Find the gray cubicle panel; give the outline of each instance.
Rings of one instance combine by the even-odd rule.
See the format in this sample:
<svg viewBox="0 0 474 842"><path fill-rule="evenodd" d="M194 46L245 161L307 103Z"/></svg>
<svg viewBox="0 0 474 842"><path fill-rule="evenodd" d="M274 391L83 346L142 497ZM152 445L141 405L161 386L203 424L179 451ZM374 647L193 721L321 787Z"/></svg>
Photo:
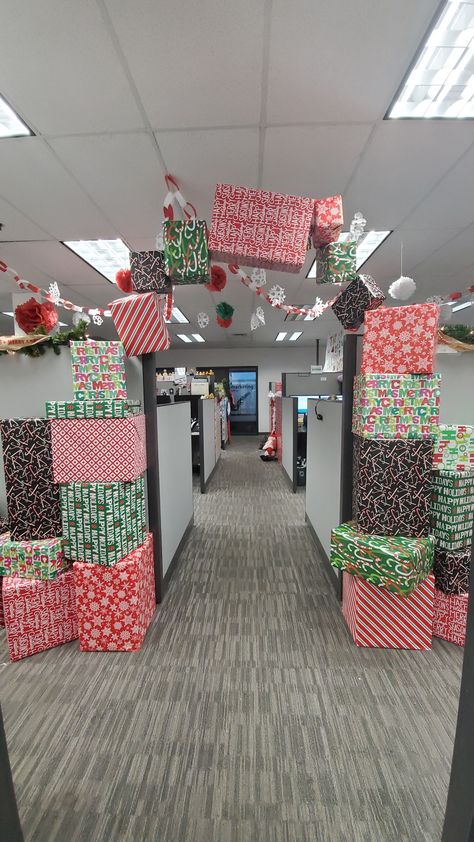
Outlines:
<svg viewBox="0 0 474 842"><path fill-rule="evenodd" d="M290 372L282 374L282 392L283 396L298 396L339 395L341 391L337 373L330 372L326 373L312 374L308 372Z"/></svg>
<svg viewBox="0 0 474 842"><path fill-rule="evenodd" d="M216 453L215 421L216 399L204 399L199 401L200 465L200 489L202 494L207 491L208 484L216 467L220 453Z"/></svg>
<svg viewBox="0 0 474 842"><path fill-rule="evenodd" d="M289 482L293 492L296 493L297 487L297 414L297 397L284 397L282 400L282 423L281 446L281 464L284 472Z"/></svg>

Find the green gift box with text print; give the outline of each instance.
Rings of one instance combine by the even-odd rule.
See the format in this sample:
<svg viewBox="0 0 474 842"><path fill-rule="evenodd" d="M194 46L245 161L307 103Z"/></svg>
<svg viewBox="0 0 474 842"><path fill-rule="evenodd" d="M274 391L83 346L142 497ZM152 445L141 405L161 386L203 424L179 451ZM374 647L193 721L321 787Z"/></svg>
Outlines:
<svg viewBox="0 0 474 842"><path fill-rule="evenodd" d="M357 277L356 266L356 243L353 241L345 241L341 242L337 241L329 244L316 250L317 272L317 283L339 283L351 281Z"/></svg>
<svg viewBox="0 0 474 842"><path fill-rule="evenodd" d="M0 536L0 576L8 576L13 575L23 578L31 578L43 580L55 579L67 566L67 562L64 557L62 539L58 537L47 538L34 540L12 541L8 533Z"/></svg>
<svg viewBox="0 0 474 842"><path fill-rule="evenodd" d="M459 550L470 545L473 530L474 508L474 470L468 469L460 471L445 469L433 470L432 479L431 522L431 529L437 540L437 545L441 548L451 550Z"/></svg>
<svg viewBox="0 0 474 842"><path fill-rule="evenodd" d="M209 282L210 264L208 246L208 234L206 221L197 219L188 220L166 220L163 225L163 230L165 265L166 272L173 284L199 284Z"/></svg>
<svg viewBox="0 0 474 842"><path fill-rule="evenodd" d="M113 418L122 418L140 414L141 405L139 400L111 399L109 400L60 401L50 401L46 402L46 417L57 419L75 419L92 418L96 419Z"/></svg>

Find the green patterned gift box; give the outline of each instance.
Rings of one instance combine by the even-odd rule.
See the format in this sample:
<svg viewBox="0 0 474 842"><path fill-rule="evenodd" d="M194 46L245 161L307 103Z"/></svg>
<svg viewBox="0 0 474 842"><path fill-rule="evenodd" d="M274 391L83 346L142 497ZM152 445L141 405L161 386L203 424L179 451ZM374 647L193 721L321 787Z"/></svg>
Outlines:
<svg viewBox="0 0 474 842"><path fill-rule="evenodd" d="M345 241L343 242L335 242L316 250L317 272L317 283L340 283L350 281L357 277L356 266L356 243L353 241Z"/></svg>
<svg viewBox="0 0 474 842"><path fill-rule="evenodd" d="M117 400L95 400L73 401L50 401L46 402L46 418L62 419L95 418L93 419L116 418L127 417L140 414L142 404L138 401L115 399Z"/></svg>
<svg viewBox="0 0 474 842"><path fill-rule="evenodd" d="M433 565L435 541L432 535L425 538L411 538L396 536L392 537L364 534L357 530L353 522L348 522L332 530L331 537L331 565L346 572L364 579L373 585L384 588L401 596L409 596L429 574Z"/></svg>
<svg viewBox="0 0 474 842"><path fill-rule="evenodd" d="M109 566L113 565L144 542L145 532L145 507L144 476L132 482L88 483L75 482L61 485L61 501L65 554L69 559Z"/></svg>
<svg viewBox="0 0 474 842"><path fill-rule="evenodd" d="M164 250L166 274L170 277L174 284L196 284L209 282L210 262L208 248L208 237L207 226L204 220L192 219L187 221L177 220L166 220L163 225Z"/></svg>
<svg viewBox="0 0 474 842"><path fill-rule="evenodd" d="M431 526L432 531L436 538L439 547L450 550L459 550L469 545L471 541L474 515L474 470L467 469L462 471L441 469L433 471L432 477Z"/></svg>
<svg viewBox="0 0 474 842"><path fill-rule="evenodd" d="M45 580L55 579L68 565L63 553L62 539L58 537L40 539L29 541L11 541L8 533L0 536L0 576L7 576L14 575L23 578L31 578Z"/></svg>
<svg viewBox="0 0 474 842"><path fill-rule="evenodd" d="M352 431L363 438L402 438L406 439L433 438L438 434L438 427L441 375L395 374L361 374L354 378L353 424Z"/></svg>

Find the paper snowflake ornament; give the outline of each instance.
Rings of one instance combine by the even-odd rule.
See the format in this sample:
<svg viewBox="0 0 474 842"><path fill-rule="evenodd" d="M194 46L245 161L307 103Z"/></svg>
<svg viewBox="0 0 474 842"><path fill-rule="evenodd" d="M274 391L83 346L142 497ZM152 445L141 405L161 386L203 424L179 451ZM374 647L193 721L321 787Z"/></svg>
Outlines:
<svg viewBox="0 0 474 842"><path fill-rule="evenodd" d="M433 296L431 296L426 299L426 303L431 303L435 304L440 305L444 303L443 297L436 295Z"/></svg>
<svg viewBox="0 0 474 842"><path fill-rule="evenodd" d="M271 287L268 294L271 301L272 306L280 305L284 303L286 296L285 290L279 285L275 285Z"/></svg>
<svg viewBox="0 0 474 842"><path fill-rule="evenodd" d="M260 325L260 323L257 316L256 317L256 313L252 313L250 323L251 331L257 330Z"/></svg>
<svg viewBox="0 0 474 842"><path fill-rule="evenodd" d="M164 242L163 233L162 232L158 233L156 237L155 244L156 250L161 251L165 250L164 249Z"/></svg>
<svg viewBox="0 0 474 842"><path fill-rule="evenodd" d="M200 312L197 317L197 319L198 325L200 329L205 329L209 324L210 319L209 315L203 312Z"/></svg>
<svg viewBox="0 0 474 842"><path fill-rule="evenodd" d="M319 297L316 297L315 303L314 304L312 308L311 308L315 318L317 318L321 316L324 311L324 304L323 300Z"/></svg>
<svg viewBox="0 0 474 842"><path fill-rule="evenodd" d="M251 276L251 280L257 284L257 286L264 286L266 283L266 271L262 268L257 267L252 270Z"/></svg>
<svg viewBox="0 0 474 842"><path fill-rule="evenodd" d="M265 325L265 314L263 308L264 307L258 306L256 309L255 313L262 325Z"/></svg>
<svg viewBox="0 0 474 842"><path fill-rule="evenodd" d="M93 322L97 325L101 325L103 323L103 319L99 313L94 313L92 317Z"/></svg>
<svg viewBox="0 0 474 842"><path fill-rule="evenodd" d="M49 285L48 290L49 295L52 302L57 306L58 306L61 300L61 296L59 288L57 282L54 282Z"/></svg>
<svg viewBox="0 0 474 842"><path fill-rule="evenodd" d="M260 326L265 325L265 316L263 308L259 306L256 309L255 313L252 314L250 324L252 331L258 329Z"/></svg>
<svg viewBox="0 0 474 842"><path fill-rule="evenodd" d="M353 219L350 225L350 231L351 239L358 242L364 234L367 221L361 212L357 211L354 215Z"/></svg>

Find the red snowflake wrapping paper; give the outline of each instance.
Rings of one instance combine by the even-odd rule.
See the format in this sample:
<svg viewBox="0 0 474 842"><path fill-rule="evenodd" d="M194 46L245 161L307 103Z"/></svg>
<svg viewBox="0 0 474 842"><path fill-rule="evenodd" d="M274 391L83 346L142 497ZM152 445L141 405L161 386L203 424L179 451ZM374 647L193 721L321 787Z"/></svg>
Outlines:
<svg viewBox="0 0 474 842"><path fill-rule="evenodd" d="M343 216L342 195L336 195L328 198L316 200L314 208L313 237L313 244L315 248L323 247L333 242L337 241L343 226Z"/></svg>
<svg viewBox="0 0 474 842"><path fill-rule="evenodd" d="M363 579L343 572L343 592L342 611L354 641L358 646L374 648L415 649L431 649L433 624L434 576L430 575L408 596L400 596L373 585Z"/></svg>
<svg viewBox="0 0 474 842"><path fill-rule="evenodd" d="M53 580L40 580L9 577L4 579L2 589L4 618L11 661L15 661L76 639L78 635L78 628L74 580L72 570L68 570Z"/></svg>
<svg viewBox="0 0 474 842"><path fill-rule="evenodd" d="M287 195L227 184L216 184L210 233L208 243L213 260L292 273L299 273L305 262L314 210L314 199Z"/></svg>
<svg viewBox="0 0 474 842"><path fill-rule="evenodd" d="M113 301L109 305L117 332L122 342L126 354L128 357L168 350L170 344L170 339L158 297L155 292L133 295Z"/></svg>
<svg viewBox="0 0 474 842"><path fill-rule="evenodd" d="M434 597L433 635L437 637L458 645L464 646L465 642L467 619L468 603L469 597L468 593L456 595L448 595L435 588Z"/></svg>
<svg viewBox="0 0 474 842"><path fill-rule="evenodd" d="M417 304L400 307L381 307L376 310L367 312L365 316L365 332L363 338L361 373L432 373L433 369L437 342L437 335L439 316L439 307L435 304Z"/></svg>
<svg viewBox="0 0 474 842"><path fill-rule="evenodd" d="M156 608L153 554L153 539L150 532L143 545L132 552L111 568L76 561L73 566L76 590L80 646L81 651L135 651L140 649Z"/></svg>
<svg viewBox="0 0 474 842"><path fill-rule="evenodd" d="M133 481L147 469L146 450L145 415L139 415L125 418L51 420L53 465L53 475L55 483Z"/></svg>
<svg viewBox="0 0 474 842"><path fill-rule="evenodd" d="M0 577L0 628L3 628L5 626L4 613L3 603L2 588L3 577Z"/></svg>

